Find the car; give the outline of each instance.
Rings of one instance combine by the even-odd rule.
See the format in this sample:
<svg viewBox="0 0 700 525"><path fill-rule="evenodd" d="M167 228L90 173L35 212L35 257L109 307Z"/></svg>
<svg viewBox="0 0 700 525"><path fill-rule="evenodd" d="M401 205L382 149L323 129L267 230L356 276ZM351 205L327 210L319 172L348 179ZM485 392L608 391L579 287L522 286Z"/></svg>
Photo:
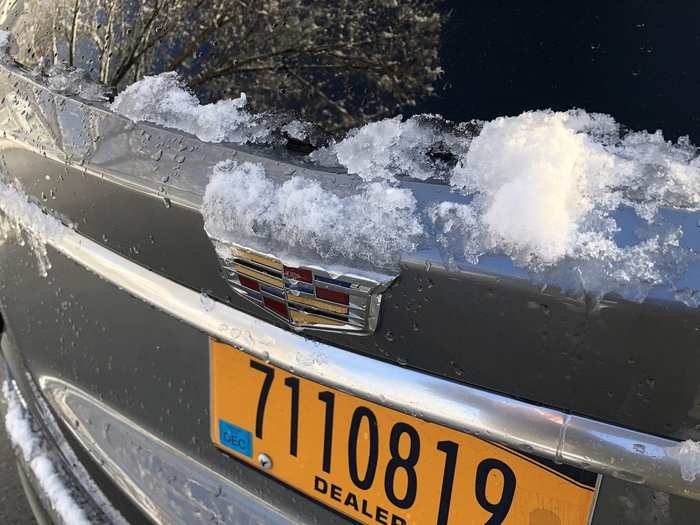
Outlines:
<svg viewBox="0 0 700 525"><path fill-rule="evenodd" d="M697 523L700 495L698 214L700 199L696 86L700 78L687 59L697 45L697 6L591 3L585 5L361 0L356 2L232 1L31 0L2 3L0 22L0 303L6 427L32 509L40 523L209 523L522 524Z"/></svg>

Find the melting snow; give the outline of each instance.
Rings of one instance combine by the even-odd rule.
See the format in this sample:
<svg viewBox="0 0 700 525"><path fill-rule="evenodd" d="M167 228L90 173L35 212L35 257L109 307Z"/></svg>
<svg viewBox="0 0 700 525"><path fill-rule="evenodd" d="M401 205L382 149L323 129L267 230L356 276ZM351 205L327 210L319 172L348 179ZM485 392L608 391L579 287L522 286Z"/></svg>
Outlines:
<svg viewBox="0 0 700 525"><path fill-rule="evenodd" d="M686 440L678 445L667 449L667 454L678 461L680 465L682 478L686 481L693 482L700 473L700 443L690 440Z"/></svg>
<svg viewBox="0 0 700 525"><path fill-rule="evenodd" d="M0 219L0 235L5 240L13 237L23 246L25 242L22 232L25 232L29 245L36 256L40 274L45 278L51 266L46 249L46 243L60 237L65 230L65 226L55 218L47 214L38 206L29 200L24 193L1 181L0 182L0 209L4 214Z"/></svg>
<svg viewBox="0 0 700 525"><path fill-rule="evenodd" d="M211 104L201 104L196 96L188 91L175 72L171 72L153 76L147 76L128 87L116 97L109 109L134 121L147 121L166 127L175 128L197 136L201 141L212 142L250 143L263 142L270 138L271 128L264 115L248 112L245 108L247 100L243 92L238 99L221 100Z"/></svg>
<svg viewBox="0 0 700 525"><path fill-rule="evenodd" d="M455 189L473 197L462 225L454 224L454 210L433 209L432 218L444 236L461 227L464 237L462 246L466 259L476 263L483 254L504 254L535 273L575 273L586 290L613 290L642 297L651 286L670 282L684 271L689 254L679 246L683 231L677 226L664 222L659 213L660 206L696 210L700 202L700 165L696 149L683 140L675 144L665 141L660 133L621 133L619 125L610 116L577 111L559 112L537 111L486 122L452 172L451 184ZM621 247L614 238L621 230L614 213L625 208L631 209L647 224L637 232L637 243Z"/></svg>
<svg viewBox="0 0 700 525"><path fill-rule="evenodd" d="M35 70L36 74L43 75L50 90L66 95L78 96L86 100L95 101L106 101L111 90L104 85L90 79L88 72L79 68L69 67L57 62L47 67L40 67Z"/></svg>
<svg viewBox="0 0 700 525"><path fill-rule="evenodd" d="M275 240L293 249L303 249L323 258L345 258L350 265L360 261L379 266L395 265L402 254L437 245L448 264L479 263L482 256L505 255L535 278L598 293L613 291L641 300L653 286L665 285L685 297L674 285L696 255L682 246L683 231L679 225L664 219L663 208L697 211L700 206L700 162L697 148L684 139L669 143L660 132L627 132L611 116L574 110L564 112L534 111L486 122L450 123L435 115L385 119L348 132L346 137L314 152L310 158L324 165L339 164L363 181L354 195L337 195L309 179L294 177L286 182L270 179L260 165L227 163L217 166L206 193L204 211L208 228L225 232L231 238L242 235L268 246ZM145 120L187 131L208 142L269 142L272 135L271 116L247 112L245 96L202 106L173 73L165 73L133 84L117 97L111 108L134 120ZM416 180L442 180L451 186L455 198L429 202L415 199L410 190L400 186L404 177ZM309 123L291 121L279 130L292 138L303 141L309 134Z"/></svg>
<svg viewBox="0 0 700 525"><path fill-rule="evenodd" d="M217 237L240 241L245 238L262 248L280 240L290 247L305 250L309 249L325 258L346 258L365 261L380 267L395 262L400 254L413 251L423 230L415 211L416 201L411 191L376 182L365 185L359 193L344 198L326 190L316 181L298 176L293 177L280 184L267 176L264 167L255 163L227 161L216 166L205 193L203 208L206 230Z"/></svg>
<svg viewBox="0 0 700 525"><path fill-rule="evenodd" d="M452 155L458 155L466 152L469 144L469 135L466 130L466 125L454 126L435 115L419 115L404 121L401 116L367 124L360 128L350 131L344 139L312 154L311 157L328 165L328 157L334 158L351 173L358 175L364 180L393 179L398 176L406 176L421 180L444 176L450 167L448 163L440 160L440 152L448 152Z"/></svg>
<svg viewBox="0 0 700 525"><path fill-rule="evenodd" d="M280 185L267 178L262 167L251 164L218 166L207 190L204 211L209 227L262 240L282 239L288 246L309 248L322 258L337 256L384 266L395 265L402 254L436 244L449 262L477 263L484 255L506 255L537 279L600 294L613 290L640 301L654 285L674 285L695 255L681 246L682 227L663 218L662 207L696 210L700 207L700 162L697 149L684 138L675 143L666 141L661 133L623 132L613 117L574 110L566 112L535 111L482 123L452 125L435 116L386 119L350 132L346 138L312 154L315 159L333 159L364 180L357 194L340 197L309 180L296 177ZM442 178L450 182L455 201L417 202L409 189L398 187L401 175L419 179ZM618 241L622 233L635 238L625 243ZM630 231L630 216L640 224Z"/></svg>
<svg viewBox="0 0 700 525"><path fill-rule="evenodd" d="M216 306L216 302L207 292L203 291L200 294L200 302L201 306L204 310L208 312L213 311Z"/></svg>
<svg viewBox="0 0 700 525"><path fill-rule="evenodd" d="M81 507L73 498L70 491L56 471L54 465L43 447L41 436L32 429L30 418L16 393L5 380L2 387L2 391L7 403L7 412L5 418L5 426L12 443L21 451L24 461L27 462L50 502L52 507L59 515L65 523L77 525L89 525L90 521Z"/></svg>
<svg viewBox="0 0 700 525"><path fill-rule="evenodd" d="M306 141L309 137L312 132L312 124L298 120L294 120L284 125L280 130L287 134L291 138L300 141Z"/></svg>
<svg viewBox="0 0 700 525"><path fill-rule="evenodd" d="M0 62L11 56L16 49L16 43L14 37L11 32L5 31L0 31Z"/></svg>
<svg viewBox="0 0 700 525"><path fill-rule="evenodd" d="M0 30L0 50L6 52L13 38L13 36L11 32L5 31Z"/></svg>

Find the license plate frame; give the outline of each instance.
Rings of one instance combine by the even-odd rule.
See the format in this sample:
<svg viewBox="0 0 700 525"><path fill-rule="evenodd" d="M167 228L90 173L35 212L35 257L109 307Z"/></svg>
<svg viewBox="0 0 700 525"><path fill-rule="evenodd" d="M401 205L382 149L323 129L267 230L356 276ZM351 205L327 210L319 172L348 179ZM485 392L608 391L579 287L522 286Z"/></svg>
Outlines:
<svg viewBox="0 0 700 525"><path fill-rule="evenodd" d="M491 442L432 423L304 378L251 356L232 346L213 340L210 345L210 423L212 444L234 457L258 469L321 504L364 524L403 525L418 523L453 525L460 523L560 523L564 525L586 525L594 509L598 477L571 467L560 467Z"/></svg>

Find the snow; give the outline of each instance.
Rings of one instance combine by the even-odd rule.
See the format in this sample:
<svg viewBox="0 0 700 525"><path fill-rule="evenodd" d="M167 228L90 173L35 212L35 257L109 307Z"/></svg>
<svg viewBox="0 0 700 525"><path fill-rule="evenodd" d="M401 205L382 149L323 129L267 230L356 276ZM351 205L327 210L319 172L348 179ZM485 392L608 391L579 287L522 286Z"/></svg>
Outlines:
<svg viewBox="0 0 700 525"><path fill-rule="evenodd" d="M90 101L104 101L108 99L109 88L104 85L90 79L88 72L79 68L69 67L61 63L57 63L44 68L41 67L35 72L42 75L48 87L52 91L66 95L77 96Z"/></svg>
<svg viewBox="0 0 700 525"><path fill-rule="evenodd" d="M203 310L208 312L213 311L216 306L216 302L207 292L203 291L200 294L200 303Z"/></svg>
<svg viewBox="0 0 700 525"><path fill-rule="evenodd" d="M7 49L13 37L12 33L7 31L1 30L0 31L0 49L4 50Z"/></svg>
<svg viewBox="0 0 700 525"><path fill-rule="evenodd" d="M630 206L646 221L653 222L661 205L696 209L700 201L700 168L695 151L682 143L675 145L664 141L662 134L633 133L619 139L619 127L611 117L579 111L559 112L539 111L524 113L518 117L502 118L486 123L453 172L451 183L467 193L477 195L475 206L491 243L524 262L554 263L569 255L596 247L609 240L618 227L608 214L624 205Z"/></svg>
<svg viewBox="0 0 700 525"><path fill-rule="evenodd" d="M203 212L207 231L216 236L238 241L245 239L259 247L266 247L271 242L282 240L287 247L308 250L326 259L340 258L344 260L365 261L380 267L395 263L401 253L413 251L423 230L415 211L416 201L411 191L376 182L365 185L358 193L347 196L340 196L325 189L316 181L296 175L281 184L268 177L262 165L248 162L225 161L216 165L204 195Z"/></svg>
<svg viewBox="0 0 700 525"><path fill-rule="evenodd" d="M307 141L312 131L312 124L298 120L293 120L281 127L281 131L287 134L291 138L300 141Z"/></svg>
<svg viewBox="0 0 700 525"><path fill-rule="evenodd" d="M587 135L577 133L569 127L563 114L531 113L515 118L502 118L486 124L480 134L475 137L467 154L454 171L451 183L471 194L478 194L478 200L474 207L479 216L479 221L488 232L490 243L526 260L536 258L545 263L555 262L568 252L581 217L590 210L591 202L582 196L581 186L587 173L603 173L609 160L600 146L589 139Z"/></svg>
<svg viewBox="0 0 700 525"><path fill-rule="evenodd" d="M27 241L37 260L40 275L46 277L51 267L46 248L46 242L59 239L65 230L65 226L57 219L47 214L38 206L29 200L25 194L0 179L0 209L4 214L0 219L0 235L3 239L16 238L22 246L25 242L22 232L26 233Z"/></svg>
<svg viewBox="0 0 700 525"><path fill-rule="evenodd" d="M3 381L2 391L7 403L7 412L5 418L5 426L11 441L20 451L24 460L30 467L52 507L62 519L64 523L68 523L72 525L89 525L89 521L85 513L78 503L74 500L69 489L62 481L43 446L42 437L37 433L33 431L30 418L14 389L10 388L8 381Z"/></svg>
<svg viewBox="0 0 700 525"><path fill-rule="evenodd" d="M378 266L396 265L402 255L435 245L448 265L479 264L484 256L508 256L516 267L525 269L533 279L601 295L613 291L636 300L644 299L651 288L664 285L689 305L699 302L691 290L675 285L697 255L683 246L683 228L664 218L664 209L696 211L700 208L700 155L686 137L671 143L660 132L628 131L610 116L578 110L561 111L541 110L484 122L451 123L436 115L399 116L374 122L348 132L345 137L313 152L310 159L324 166L339 165L362 181L354 194L334 194L309 178L270 179L262 167L247 163L218 165L206 190L204 212L208 229L222 231L231 238L242 235L268 250L274 241L294 251L305 251L323 259L336 258L349 265L359 261ZM273 115L248 112L246 97L202 105L174 73L166 73L136 82L118 96L111 108L133 120L143 120L187 131L207 142L263 143L279 132L295 140L307 140L313 127L296 119L277 128ZM404 180L443 181L451 187L452 194L430 202L416 198Z"/></svg>
<svg viewBox="0 0 700 525"><path fill-rule="evenodd" d="M461 245L466 259L476 263L483 254L506 254L517 264L535 273L574 275L586 290L613 291L643 297L650 287L671 282L681 274L690 256L680 247L682 229L660 220L659 208L670 207L697 210L700 203L700 166L695 149L683 139L675 144L665 141L661 133L634 132L623 135L613 117L574 110L566 112L538 111L524 113L516 117L502 117L486 123L453 170L450 184L459 191L474 198L462 226L449 223L444 209L437 207L432 210L432 218L442 236L460 227L464 235ZM622 230L615 218L615 212L626 207L632 209L647 225L638 232L637 243L621 247L614 236Z"/></svg>
<svg viewBox="0 0 700 525"><path fill-rule="evenodd" d="M310 155L326 164L328 155L335 156L338 163L346 168L349 173L359 175L363 180L392 179L398 176L409 176L415 179L424 180L441 176L448 166L431 159L430 153L442 147L447 147L454 153L466 152L470 137L436 115L419 115L404 121L401 116L370 123L351 132L341 141Z"/></svg>
<svg viewBox="0 0 700 525"><path fill-rule="evenodd" d="M679 462L681 471L681 475L684 480L692 483L700 473L700 442L696 442L691 440L682 441L679 445L667 449L667 454Z"/></svg>
<svg viewBox="0 0 700 525"><path fill-rule="evenodd" d="M5 59L11 57L12 53L16 50L16 45L14 37L11 32L5 31L0 30L0 61Z"/></svg>
<svg viewBox="0 0 700 525"><path fill-rule="evenodd" d="M452 125L435 116L386 119L349 132L346 138L312 154L316 160L331 157L363 180L355 195L338 196L307 179L293 178L279 185L267 178L262 167L250 164L219 166L208 188L204 212L210 228L261 240L282 239L289 248L306 248L322 258L337 257L383 266L396 265L400 257L420 247L437 246L450 265L459 261L476 264L486 255L506 255L535 279L601 295L612 290L634 300L642 300L653 286L667 285L672 288L696 255L682 247L683 228L664 219L660 210L667 207L695 211L700 207L700 164L696 148L683 139L673 143L665 140L661 132L625 132L611 116L575 110L565 112L535 111L478 124ZM455 199L419 204L408 188L400 187L401 177L424 180L444 178L451 185ZM621 218L626 212L640 223L633 233ZM633 234L633 241L619 242L620 233ZM431 154L437 150L452 156Z"/></svg>
<svg viewBox="0 0 700 525"><path fill-rule="evenodd" d="M198 98L187 89L176 73L171 72L153 76L147 76L128 87L118 95L110 106L111 110L128 118L133 121L145 121L176 129L195 135L201 140L214 143L227 142L241 144L263 142L270 137L271 128L264 115L251 113L245 109L248 100L243 92L238 99L221 100L211 104L201 104Z"/></svg>

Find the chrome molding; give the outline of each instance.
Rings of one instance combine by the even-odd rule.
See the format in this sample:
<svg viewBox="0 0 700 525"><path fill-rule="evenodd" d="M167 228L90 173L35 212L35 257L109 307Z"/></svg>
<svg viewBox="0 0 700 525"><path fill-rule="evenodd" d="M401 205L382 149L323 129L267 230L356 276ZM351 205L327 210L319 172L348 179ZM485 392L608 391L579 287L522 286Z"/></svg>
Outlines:
<svg viewBox="0 0 700 525"><path fill-rule="evenodd" d="M56 492L50 493L50 486L56 483L61 484L71 499L77 502L84 515L82 520L97 525L128 525L128 523L112 505L102 491L95 483L75 455L58 428L58 424L40 398L31 395L32 405L38 412L39 418L30 410L26 399L14 379L7 379L7 396L14 395L21 407L22 417L29 423L38 444L35 448L33 457L27 458L15 442L13 446L23 485L27 484L35 497L42 511L46 513L53 523L69 525L70 512L61 511L56 506ZM54 478L39 479L32 465L38 456L49 463L53 469ZM6 335L2 336L3 352L6 342ZM0 367L5 365L0 358ZM8 410L6 405L1 412Z"/></svg>
<svg viewBox="0 0 700 525"><path fill-rule="evenodd" d="M295 520L281 514L263 499L211 470L163 441L73 385L49 376L39 377L39 385L52 406L64 420L78 423L68 427L74 436L107 473L111 479L129 496L155 524L184 525L194 523L233 523L241 525L292 525Z"/></svg>
<svg viewBox="0 0 700 525"><path fill-rule="evenodd" d="M66 234L48 241L60 252L134 296L247 353L312 380L427 420L557 462L564 463L694 499L700 500L700 477L691 482L682 479L679 461L668 452L678 442L534 405L369 358L309 339L277 327L218 302L204 308L199 293L177 284L124 258L71 230L66 230Z"/></svg>

